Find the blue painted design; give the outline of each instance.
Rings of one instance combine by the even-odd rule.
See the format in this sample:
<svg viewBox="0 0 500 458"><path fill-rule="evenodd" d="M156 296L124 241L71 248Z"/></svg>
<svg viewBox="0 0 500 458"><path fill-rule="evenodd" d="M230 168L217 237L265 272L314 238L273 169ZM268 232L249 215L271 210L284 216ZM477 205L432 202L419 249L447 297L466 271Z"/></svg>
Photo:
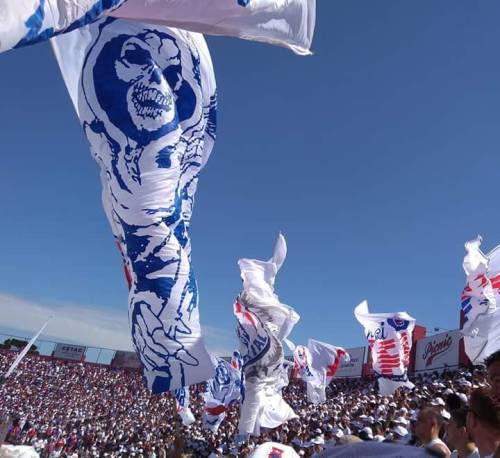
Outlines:
<svg viewBox="0 0 500 458"><path fill-rule="evenodd" d="M410 323L408 320L391 319L387 319L387 323L393 328L397 331L402 331L407 329Z"/></svg>
<svg viewBox="0 0 500 458"><path fill-rule="evenodd" d="M83 126L99 163L104 168L113 214L115 237L122 245L126 265L131 270L132 282L129 300L129 314L133 343L144 367L145 382L156 393L189 384L190 368L201 366L199 356L190 349L198 337L198 292L194 271L190 264L189 228L196 184L203 161L205 135L215 135L215 127L208 122L201 83L204 77L197 50L164 27L158 29L148 25L108 18L89 27L95 39L85 58L81 89L88 106ZM213 105L211 118L215 119L216 96L208 93L206 99ZM163 192L157 183L168 183L169 193Z"/></svg>
<svg viewBox="0 0 500 458"><path fill-rule="evenodd" d="M244 7L248 6L251 0L237 0L238 4L239 5L243 7Z"/></svg>
<svg viewBox="0 0 500 458"><path fill-rule="evenodd" d="M74 30L95 21L106 12L114 9L126 0L100 0L93 4L84 15L75 21L63 30L57 30L52 27L42 30L42 28L45 17L46 0L39 0L39 5L31 16L26 20L25 24L28 30L26 34L13 48L17 48L47 40L54 36Z"/></svg>

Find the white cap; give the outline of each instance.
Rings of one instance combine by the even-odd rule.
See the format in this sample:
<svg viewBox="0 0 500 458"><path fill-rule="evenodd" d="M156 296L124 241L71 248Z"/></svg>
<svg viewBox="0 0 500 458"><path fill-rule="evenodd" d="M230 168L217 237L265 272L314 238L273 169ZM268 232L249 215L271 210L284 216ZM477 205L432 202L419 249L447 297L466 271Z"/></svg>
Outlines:
<svg viewBox="0 0 500 458"><path fill-rule="evenodd" d="M366 434L369 439L373 439L373 432L371 428L369 427L365 427L359 432L363 432L366 433Z"/></svg>
<svg viewBox="0 0 500 458"><path fill-rule="evenodd" d="M398 436L403 437L407 436L409 434L408 430L400 425L398 425L392 429L392 433L393 432L398 435Z"/></svg>
<svg viewBox="0 0 500 458"><path fill-rule="evenodd" d="M324 438L321 436L317 436L311 440L311 443L315 445L324 445Z"/></svg>
<svg viewBox="0 0 500 458"><path fill-rule="evenodd" d="M438 406L445 406L445 402L444 401L441 397L437 397L431 401L431 405Z"/></svg>

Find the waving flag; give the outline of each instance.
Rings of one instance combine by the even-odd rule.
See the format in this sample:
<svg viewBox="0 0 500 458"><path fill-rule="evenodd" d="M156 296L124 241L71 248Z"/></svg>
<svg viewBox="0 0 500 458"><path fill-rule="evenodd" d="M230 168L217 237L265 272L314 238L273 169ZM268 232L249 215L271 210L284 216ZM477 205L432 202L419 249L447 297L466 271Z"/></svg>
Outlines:
<svg viewBox="0 0 500 458"><path fill-rule="evenodd" d="M312 356L310 350L306 346L298 345L295 349L293 353L294 361L295 365L294 368L295 372L303 381L307 382L311 382L317 379L317 375L313 373L312 360Z"/></svg>
<svg viewBox="0 0 500 458"><path fill-rule="evenodd" d="M56 38L54 42L59 63L93 154L101 169L104 204L110 225L125 262L129 289L129 319L134 346L142 364L146 384L155 393L177 389L207 380L214 374L211 359L205 347L199 321L197 284L191 264L191 248L189 229L199 173L208 159L214 143L216 126L216 86L210 55L202 36L179 30L111 18L107 18Z"/></svg>
<svg viewBox="0 0 500 458"><path fill-rule="evenodd" d="M299 374L300 378L307 383L307 393L309 402L316 404L326 401L326 389L336 372L342 360L349 361L349 354L341 347L336 347L332 345L311 339L309 339L307 347L298 345L294 351L295 371Z"/></svg>
<svg viewBox="0 0 500 458"><path fill-rule="evenodd" d="M350 361L349 355L344 348L331 345L327 343L309 339L308 346L312 359L312 366L317 375L316 380L308 386L308 394L309 400L315 404L326 401L326 388L330 383L338 369L342 361Z"/></svg>
<svg viewBox="0 0 500 458"><path fill-rule="evenodd" d="M155 393L178 389L209 379L214 369L204 343L199 321L198 290L192 266L189 230L199 174L209 157L215 140L217 104L215 77L209 52L201 32L233 36L285 46L300 54L309 53L315 19L315 0L126 0L0 0L0 52L52 38L52 45L68 90L94 157L100 166L104 209L123 260L129 291L129 319L133 344L142 364L145 383ZM272 338L279 339L290 331L295 322L285 307L273 306L273 318L280 331Z"/></svg>
<svg viewBox="0 0 500 458"><path fill-rule="evenodd" d="M180 417L184 426L188 426L194 423L195 419L193 414L190 408L190 398L189 387L182 387L182 388L175 390L176 405L176 409L177 413Z"/></svg>
<svg viewBox="0 0 500 458"><path fill-rule="evenodd" d="M412 335L416 320L405 312L391 313L369 313L367 301L363 301L355 308L354 313L356 318L364 328L373 360L373 369L377 378L381 395L388 395L393 393L397 388L402 386L410 388L414 386L408 379L407 372L412 344Z"/></svg>
<svg viewBox="0 0 500 458"><path fill-rule="evenodd" d="M300 54L308 54L315 26L315 0L289 0L285 2L278 0L86 0L0 0L0 52L45 40L90 24L106 15L158 25L174 27L194 32L231 36L285 46Z"/></svg>
<svg viewBox="0 0 500 458"><path fill-rule="evenodd" d="M204 395L205 404L203 418L203 427L215 433L226 416L226 412L229 406L233 403L242 400L244 393L244 381L242 371L242 362L240 353L235 351L230 363L220 358L215 358L215 377L207 381L206 388Z"/></svg>
<svg viewBox="0 0 500 458"><path fill-rule="evenodd" d="M273 257L268 261L263 261L248 259L240 259L239 264L243 281L243 290L235 302L234 309L237 320L237 333L239 338L246 384L245 398L241 408L239 427L239 434L243 436L248 434L259 435L261 427L274 428L296 416L293 411L282 398L281 390L288 379L284 361L283 343L300 317L291 307L281 303L274 291L275 278L286 257L286 243L284 237L280 234L277 241Z"/></svg>
<svg viewBox="0 0 500 458"><path fill-rule="evenodd" d="M484 255L480 249L482 239L479 235L476 239L466 242L465 247L467 252L463 262L463 267L466 274L467 282L461 297L463 317L463 325L462 329L465 351L472 363L481 364L487 356L500 348L500 310L497 305L497 301L500 300L500 247L496 247L489 255Z"/></svg>

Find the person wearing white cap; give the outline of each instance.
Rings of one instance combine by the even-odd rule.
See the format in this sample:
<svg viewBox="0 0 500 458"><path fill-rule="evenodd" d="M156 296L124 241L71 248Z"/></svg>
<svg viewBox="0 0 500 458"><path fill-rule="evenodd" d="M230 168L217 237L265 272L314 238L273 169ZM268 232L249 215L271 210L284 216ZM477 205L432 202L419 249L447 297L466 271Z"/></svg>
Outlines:
<svg viewBox="0 0 500 458"><path fill-rule="evenodd" d="M467 409L461 408L451 412L451 418L447 426L446 440L451 449L455 449L452 453L452 458L480 458L479 452L475 444L472 440L466 427Z"/></svg>
<svg viewBox="0 0 500 458"><path fill-rule="evenodd" d="M424 407L419 413L415 427L415 434L421 442L423 447L430 450L438 453L447 458L451 457L451 452L445 443L439 438L439 433L443 424L443 419L441 413L433 407Z"/></svg>
<svg viewBox="0 0 500 458"><path fill-rule="evenodd" d="M317 436L311 440L311 443L313 447L313 452L311 456L314 457L319 456L323 451L325 442L323 436Z"/></svg>

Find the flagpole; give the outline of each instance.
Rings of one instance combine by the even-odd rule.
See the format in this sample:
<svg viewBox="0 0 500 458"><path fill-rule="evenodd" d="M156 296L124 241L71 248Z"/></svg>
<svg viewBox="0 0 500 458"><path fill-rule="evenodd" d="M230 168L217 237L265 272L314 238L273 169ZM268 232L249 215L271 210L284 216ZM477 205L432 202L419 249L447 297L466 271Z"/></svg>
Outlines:
<svg viewBox="0 0 500 458"><path fill-rule="evenodd" d="M10 376L20 363L43 331L49 322L52 318L52 314L27 344L24 348L19 354L9 368L6 373L1 376L0 380L0 384L2 383Z"/></svg>

